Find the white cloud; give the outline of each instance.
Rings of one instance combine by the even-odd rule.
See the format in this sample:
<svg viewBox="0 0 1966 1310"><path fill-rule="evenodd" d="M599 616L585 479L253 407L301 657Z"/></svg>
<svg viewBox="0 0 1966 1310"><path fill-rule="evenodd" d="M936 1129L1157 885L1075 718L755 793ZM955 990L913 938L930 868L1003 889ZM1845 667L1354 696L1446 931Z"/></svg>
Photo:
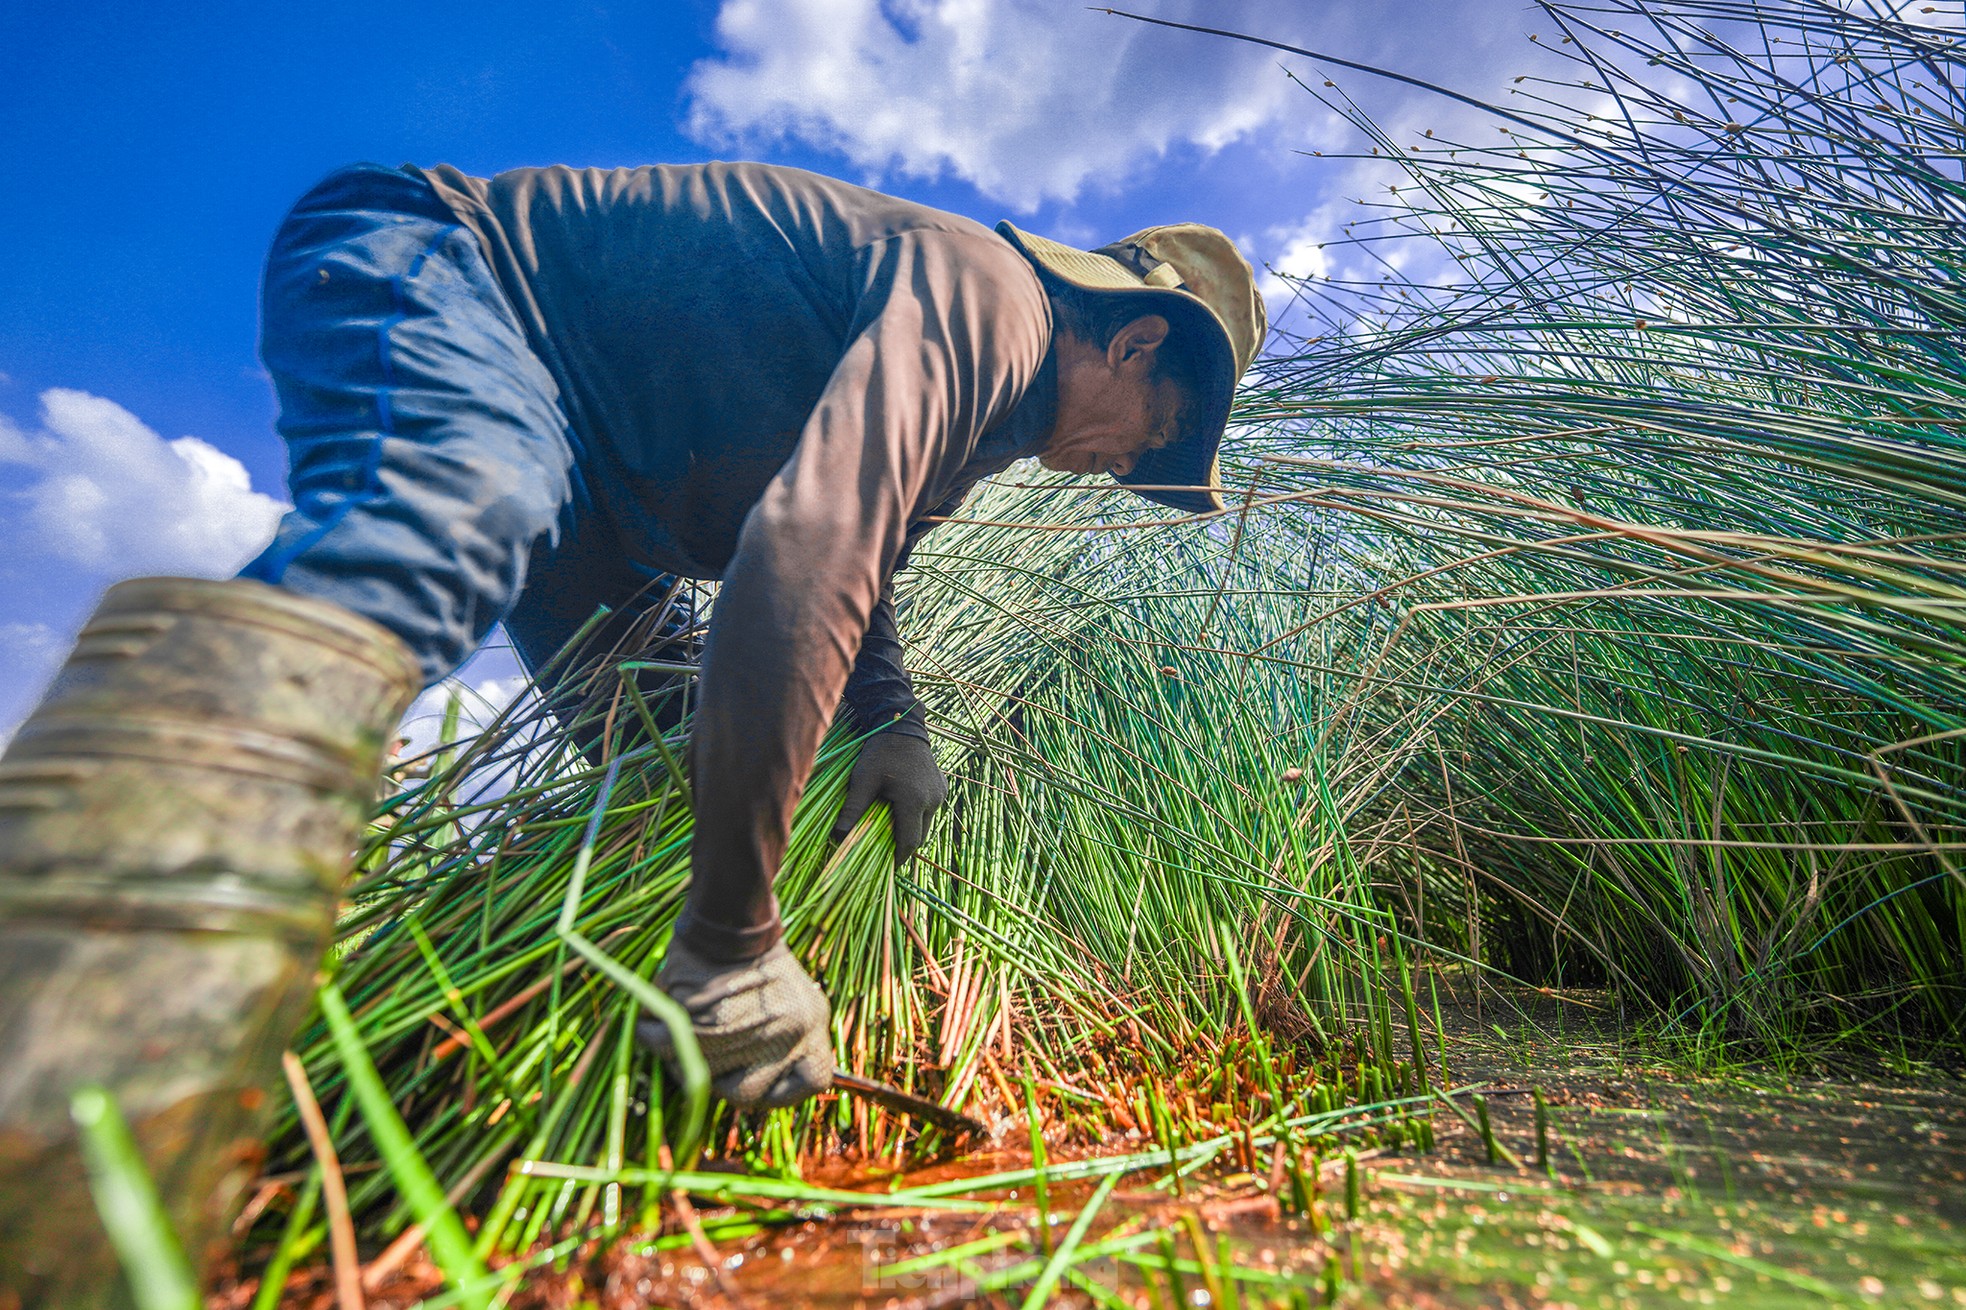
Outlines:
<svg viewBox="0 0 1966 1310"><path fill-rule="evenodd" d="M48 624L35 622L0 622L0 650L6 651L11 661L38 667L52 668L53 661L60 655L60 638Z"/></svg>
<svg viewBox="0 0 1966 1310"><path fill-rule="evenodd" d="M1888 6L1890 17L1910 25L1957 31L1966 31L1966 7L1953 0L1942 3L1933 3L1929 0L1901 0ZM1838 0L1841 7L1874 16L1877 6L1852 0Z"/></svg>
<svg viewBox="0 0 1966 1310"><path fill-rule="evenodd" d="M1054 0L723 0L713 29L720 56L698 63L687 82L690 131L718 147L792 139L842 154L871 177L963 178L993 198L1027 210L1046 200L1071 201L1087 188L1135 186L1155 160L1183 146L1211 151L1244 141L1281 155L1329 131L1335 119L1282 74L1280 64L1322 80L1319 64L1271 48L1137 22ZM1131 6L1163 20L1243 32L1468 89L1488 92L1521 59L1527 11L1519 0L1374 0L1372 4L1306 5L1299 0L1142 0ZM1417 94L1365 74L1333 73L1373 100Z"/></svg>
<svg viewBox="0 0 1966 1310"><path fill-rule="evenodd" d="M441 744L443 723L451 698L456 695L459 706L458 737L470 737L486 728L528 688L530 680L523 672L506 676L472 679L468 667L458 675L428 688L418 696L404 716L397 734L407 742L399 753L404 759L419 756Z"/></svg>
<svg viewBox="0 0 1966 1310"><path fill-rule="evenodd" d="M27 430L0 415L0 467L15 486L0 487L0 548L13 568L23 570L37 560L97 575L103 582L147 573L214 577L232 574L268 541L284 505L252 489L248 472L237 460L194 436L165 440L115 402L77 390L53 389L42 393L40 427Z"/></svg>
<svg viewBox="0 0 1966 1310"><path fill-rule="evenodd" d="M1424 232L1444 234L1453 230L1452 222L1432 212L1434 205L1413 182L1413 176L1396 156L1334 161L1326 178L1331 194L1299 220L1270 227L1255 244L1265 267L1258 284L1270 307L1273 321L1283 319L1299 289L1291 279L1333 280L1342 283L1367 283L1400 276L1423 282L1447 282L1460 279L1446 247L1417 238ZM1381 125L1396 142L1421 141L1421 122L1462 128L1481 123L1480 111L1452 105L1427 104L1423 114L1410 110L1399 119ZM1492 205L1507 199L1520 209L1532 203L1539 190L1504 179L1492 179L1480 199ZM1476 199L1464 194L1458 200L1464 208Z"/></svg>
<svg viewBox="0 0 1966 1310"><path fill-rule="evenodd" d="M1269 226L1253 244L1266 267L1258 282L1275 319L1288 315L1299 277L1366 285L1386 279L1445 285L1465 280L1454 254L1469 248L1453 237L1474 225L1515 222L1549 198L1531 160L1512 175L1492 166L1478 148L1496 143L1498 130L1520 131L1481 102L1506 110L1529 110L1515 99L1530 78L1537 94L1576 103L1578 118L1613 104L1607 96L1575 86L1580 77L1548 45L1530 41L1534 14L1487 0L1453 0L1442 4L1437 32L1449 39L1412 35L1376 48L1360 61L1406 73L1476 98L1474 105L1416 87L1386 94L1386 85L1368 73L1340 70L1317 90L1351 101L1377 131L1371 138L1349 124L1324 140L1320 192L1301 218ZM1434 186L1456 177L1452 197L1444 201L1416 180L1413 166L1430 168ZM1514 138L1503 136L1504 155L1514 154Z"/></svg>
<svg viewBox="0 0 1966 1310"><path fill-rule="evenodd" d="M1354 208L1353 201L1327 202L1299 223L1279 226L1267 233L1261 245L1268 252L1265 271L1259 274L1259 288L1270 305L1272 316L1276 316L1294 293L1294 288L1285 279L1330 277L1333 265L1326 245L1342 227Z"/></svg>
<svg viewBox="0 0 1966 1310"><path fill-rule="evenodd" d="M531 701L530 681L507 646L495 638L477 651L456 674L420 694L403 717L396 734L404 744L393 754L410 767L405 781L427 775L435 759L429 755L443 744L443 722L453 695L458 700L459 720L453 741L476 737L516 701ZM458 799L469 802L491 801L509 789L525 767L524 758L501 747L498 758L481 763L459 784ZM515 729L515 742L537 742L546 731L544 723L523 721L538 707L534 701L519 708L520 725Z"/></svg>
<svg viewBox="0 0 1966 1310"><path fill-rule="evenodd" d="M689 78L691 132L718 145L789 137L839 152L871 174L963 178L998 199L1027 210L1047 198L1071 200L1089 183L1127 181L1129 167L1183 144L1218 149L1272 122L1298 95L1276 68L1276 52L1154 28L1046 0L725 0L714 29L724 57L699 63ZM1166 18L1206 24L1217 7L1204 0L1173 0L1156 11Z"/></svg>
<svg viewBox="0 0 1966 1310"><path fill-rule="evenodd" d="M0 687L0 748L10 739L17 720L26 710L26 704L13 704L27 688L39 688L50 680L65 653L66 643L50 624L38 622L0 622L0 666L9 670L12 688L19 689L12 695L7 694L8 688Z"/></svg>
<svg viewBox="0 0 1966 1310"><path fill-rule="evenodd" d="M27 427L0 414L0 740L24 717L55 670L91 604L107 585L123 578L151 574L215 577L230 576L269 540L283 505L252 489L248 472L238 461L195 436L166 440L116 403L81 391L58 389L41 393L39 422Z"/></svg>

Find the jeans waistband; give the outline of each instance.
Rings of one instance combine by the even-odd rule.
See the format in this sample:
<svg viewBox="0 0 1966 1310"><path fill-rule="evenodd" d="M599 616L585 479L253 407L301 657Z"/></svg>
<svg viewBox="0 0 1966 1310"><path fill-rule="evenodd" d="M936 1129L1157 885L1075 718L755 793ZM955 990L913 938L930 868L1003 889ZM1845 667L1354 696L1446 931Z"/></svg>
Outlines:
<svg viewBox="0 0 1966 1310"><path fill-rule="evenodd" d="M293 214L356 209L400 213L452 224L457 218L420 174L409 170L362 162L335 170L310 189L293 207Z"/></svg>

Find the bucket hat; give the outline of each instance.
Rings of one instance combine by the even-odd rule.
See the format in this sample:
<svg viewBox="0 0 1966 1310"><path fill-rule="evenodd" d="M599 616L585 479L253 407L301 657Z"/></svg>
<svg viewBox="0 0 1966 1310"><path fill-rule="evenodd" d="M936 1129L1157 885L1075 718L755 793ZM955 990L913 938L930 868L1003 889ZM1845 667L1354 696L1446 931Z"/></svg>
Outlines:
<svg viewBox="0 0 1966 1310"><path fill-rule="evenodd" d="M1132 470L1116 479L1149 499L1178 510L1200 513L1222 510L1218 452L1237 383L1261 347L1267 328L1266 311L1250 265L1227 236L1213 227L1190 223L1152 227L1090 252L1027 233L1006 221L995 228L1045 275L1087 291L1137 298L1141 314L1158 313L1168 318L1180 348L1196 351L1202 394L1192 397L1186 430L1169 445L1143 452Z"/></svg>

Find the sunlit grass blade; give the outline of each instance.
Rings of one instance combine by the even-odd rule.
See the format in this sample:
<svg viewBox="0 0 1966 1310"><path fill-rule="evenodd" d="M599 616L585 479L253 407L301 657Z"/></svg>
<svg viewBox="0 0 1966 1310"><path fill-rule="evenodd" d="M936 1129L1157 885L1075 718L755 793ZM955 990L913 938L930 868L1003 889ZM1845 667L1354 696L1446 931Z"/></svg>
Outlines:
<svg viewBox="0 0 1966 1310"><path fill-rule="evenodd" d="M319 1005L340 1053L350 1088L394 1181L426 1234L433 1258L455 1287L475 1287L486 1278L485 1270L473 1252L468 1235L420 1153L368 1055L358 1029L337 986L331 982L320 988ZM475 1310L489 1310L489 1297L467 1294L464 1304Z"/></svg>
<svg viewBox="0 0 1966 1310"><path fill-rule="evenodd" d="M195 1310L203 1304L192 1270L116 1099L104 1087L86 1086L73 1093L69 1109L78 1128L91 1191L108 1236L122 1265L132 1299L141 1310Z"/></svg>

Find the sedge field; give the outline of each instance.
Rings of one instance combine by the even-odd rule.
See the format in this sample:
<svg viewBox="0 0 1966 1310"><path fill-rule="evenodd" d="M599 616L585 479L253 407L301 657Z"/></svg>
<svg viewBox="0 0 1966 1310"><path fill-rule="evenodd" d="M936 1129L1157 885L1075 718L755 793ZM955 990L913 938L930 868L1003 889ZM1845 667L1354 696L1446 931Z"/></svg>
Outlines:
<svg viewBox="0 0 1966 1310"><path fill-rule="evenodd" d="M296 1068L324 1113L326 1152L286 1110L214 1306L621 1306L651 1304L1330 1305L1966 1304L1961 1178L1966 1016L1966 80L1958 2L1901 9L1809 0L1552 0L1508 97L1486 104L1442 91L1436 122L1381 125L1352 97L1373 74L1343 67L1299 83L1306 109L1349 125L1347 161L1385 176L1328 238L1330 275L1295 279L1223 446L1228 513L1195 522L1039 473L1004 475L921 545L901 586L900 621L952 797L920 857L896 871L883 813L829 841L857 742L844 726L824 746L778 884L792 946L830 994L840 1063L986 1120L991 1140L964 1143L845 1094L754 1117L714 1104L701 1077L668 1078L634 1039L687 877L691 811L683 729L640 689L644 650L569 648L537 695L477 722L465 699L382 797ZM713 596L678 591L651 631L703 614ZM606 739L598 764L568 745L581 730Z"/></svg>

